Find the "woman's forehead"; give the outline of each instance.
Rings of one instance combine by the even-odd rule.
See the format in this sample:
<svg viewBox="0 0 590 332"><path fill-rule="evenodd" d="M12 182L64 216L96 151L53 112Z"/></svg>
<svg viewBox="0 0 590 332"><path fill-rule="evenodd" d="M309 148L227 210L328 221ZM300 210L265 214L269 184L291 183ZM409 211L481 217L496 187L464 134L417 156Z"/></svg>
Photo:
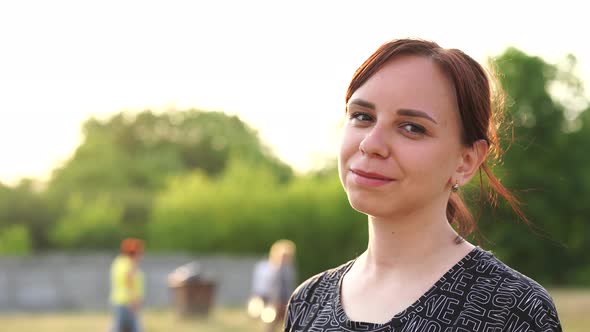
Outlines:
<svg viewBox="0 0 590 332"><path fill-rule="evenodd" d="M360 99L373 104L378 108L398 107L405 108L421 108L437 110L457 110L454 86L451 81L439 66L432 59L422 56L400 56L386 63L358 89L354 93L349 100Z"/></svg>

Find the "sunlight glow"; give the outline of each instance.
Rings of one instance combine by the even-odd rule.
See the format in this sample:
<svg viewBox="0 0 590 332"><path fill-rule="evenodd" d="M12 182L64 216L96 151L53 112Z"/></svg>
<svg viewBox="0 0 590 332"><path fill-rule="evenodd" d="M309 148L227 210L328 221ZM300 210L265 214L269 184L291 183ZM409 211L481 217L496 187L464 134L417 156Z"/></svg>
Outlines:
<svg viewBox="0 0 590 332"><path fill-rule="evenodd" d="M260 317L262 312L263 312L264 306L264 301L259 297L252 297L249 301L247 307L247 311L249 316L253 318L257 318Z"/></svg>
<svg viewBox="0 0 590 332"><path fill-rule="evenodd" d="M261 316L261 320L265 323L271 323L275 320L276 316L276 312L274 308L270 307L265 307L262 311Z"/></svg>

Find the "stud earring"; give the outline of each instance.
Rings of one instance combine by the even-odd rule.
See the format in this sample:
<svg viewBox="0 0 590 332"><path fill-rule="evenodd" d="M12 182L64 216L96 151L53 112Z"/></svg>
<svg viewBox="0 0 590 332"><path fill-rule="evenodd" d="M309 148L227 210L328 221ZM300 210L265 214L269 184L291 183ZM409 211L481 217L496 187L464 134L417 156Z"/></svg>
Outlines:
<svg viewBox="0 0 590 332"><path fill-rule="evenodd" d="M459 187L458 183L455 183L452 187L452 191L455 192L455 193L459 191Z"/></svg>

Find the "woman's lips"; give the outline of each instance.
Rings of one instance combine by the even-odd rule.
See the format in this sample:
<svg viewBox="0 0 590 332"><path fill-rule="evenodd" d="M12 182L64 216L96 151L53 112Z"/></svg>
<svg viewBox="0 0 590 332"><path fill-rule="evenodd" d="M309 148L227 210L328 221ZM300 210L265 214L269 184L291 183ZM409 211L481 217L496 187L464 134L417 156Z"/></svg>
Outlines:
<svg viewBox="0 0 590 332"><path fill-rule="evenodd" d="M374 187L381 186L390 183L396 179L385 176L381 174L372 172L368 172L357 169L350 169L353 176L353 179L357 184L362 185Z"/></svg>

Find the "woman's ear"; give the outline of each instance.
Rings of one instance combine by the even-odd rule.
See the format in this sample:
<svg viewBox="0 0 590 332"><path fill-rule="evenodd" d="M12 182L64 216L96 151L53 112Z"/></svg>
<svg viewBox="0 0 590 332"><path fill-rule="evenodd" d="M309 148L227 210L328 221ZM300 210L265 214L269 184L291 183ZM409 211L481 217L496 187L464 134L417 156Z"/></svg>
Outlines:
<svg viewBox="0 0 590 332"><path fill-rule="evenodd" d="M489 150L489 146L486 140L481 139L475 142L470 147L465 147L463 151L461 156L461 160L457 168L454 178L461 187L468 182L473 176L485 159Z"/></svg>

